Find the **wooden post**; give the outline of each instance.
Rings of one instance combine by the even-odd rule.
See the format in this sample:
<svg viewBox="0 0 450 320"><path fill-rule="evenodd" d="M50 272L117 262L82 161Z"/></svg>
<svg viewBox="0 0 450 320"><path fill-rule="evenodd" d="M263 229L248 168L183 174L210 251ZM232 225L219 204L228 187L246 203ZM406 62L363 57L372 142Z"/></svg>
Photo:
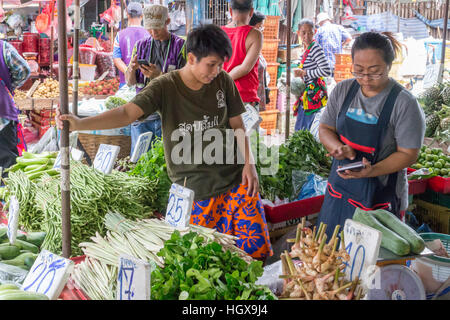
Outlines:
<svg viewBox="0 0 450 320"><path fill-rule="evenodd" d="M289 137L290 129L290 91L291 59L291 34L292 30L291 21L291 0L286 0L287 4L287 51L286 86L286 97L285 130L285 140L287 141Z"/></svg>
<svg viewBox="0 0 450 320"><path fill-rule="evenodd" d="M442 44L442 48L440 65L438 79L438 83L442 83L443 79L444 67L445 60L446 46L446 42L448 23L449 0L446 0L445 6L444 17L444 26Z"/></svg>
<svg viewBox="0 0 450 320"><path fill-rule="evenodd" d="M124 5L123 0L120 0L121 14L121 28L120 28L121 30L125 29L124 18ZM113 30L113 27L112 28Z"/></svg>
<svg viewBox="0 0 450 320"><path fill-rule="evenodd" d="M400 0L398 0L397 13L398 17L397 26L397 33L401 32L400 31L400 14L401 16L400 9L400 2L401 4Z"/></svg>
<svg viewBox="0 0 450 320"><path fill-rule="evenodd" d="M60 142L61 162L61 190L62 212L62 254L65 258L69 258L71 254L71 234L70 211L70 173L69 150L69 123L64 121ZM60 92L59 105L61 114L68 114L68 83L67 60L67 45L66 10L66 0L58 0L58 53L59 57L58 61L59 67L59 88Z"/></svg>
<svg viewBox="0 0 450 320"><path fill-rule="evenodd" d="M72 89L73 94L73 98L72 111L74 115L78 115L78 94L79 72L79 44L80 22L80 0L75 0L74 24L73 49L74 47L73 60L73 91Z"/></svg>

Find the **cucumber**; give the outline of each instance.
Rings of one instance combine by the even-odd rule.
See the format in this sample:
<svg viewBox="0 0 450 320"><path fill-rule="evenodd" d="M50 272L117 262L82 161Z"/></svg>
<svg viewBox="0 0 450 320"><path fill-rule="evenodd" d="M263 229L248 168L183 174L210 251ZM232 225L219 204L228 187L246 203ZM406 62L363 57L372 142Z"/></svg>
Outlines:
<svg viewBox="0 0 450 320"><path fill-rule="evenodd" d="M3 259L8 260L13 259L19 255L20 253L20 248L14 245L8 245L6 246L0 246L0 254L2 258Z"/></svg>
<svg viewBox="0 0 450 320"><path fill-rule="evenodd" d="M24 260L24 265L30 269L33 265L37 257L26 257Z"/></svg>
<svg viewBox="0 0 450 320"><path fill-rule="evenodd" d="M49 300L49 299L46 295L39 293L32 292L20 290L5 290L0 292L0 300Z"/></svg>
<svg viewBox="0 0 450 320"><path fill-rule="evenodd" d="M373 213L375 218L388 228L395 232L409 243L411 248L412 253L419 254L423 251L425 247L425 243L423 239L413 229L403 222L390 212L385 210L374 210Z"/></svg>
<svg viewBox="0 0 450 320"><path fill-rule="evenodd" d="M10 283L6 284L1 284L0 287L0 291L7 290L20 290L20 289L17 285L13 284L9 284Z"/></svg>
<svg viewBox="0 0 450 320"><path fill-rule="evenodd" d="M31 232L26 235L26 241L33 244L38 247L40 247L42 244L46 236L46 232Z"/></svg>
<svg viewBox="0 0 450 320"><path fill-rule="evenodd" d="M34 253L38 253L39 252L39 248L33 244L22 240L16 239L15 245L17 246L22 250L28 250Z"/></svg>
<svg viewBox="0 0 450 320"><path fill-rule="evenodd" d="M379 231L382 233L381 246L382 247L391 251L397 255L402 256L407 255L410 251L410 246L408 242L404 239L391 230L387 228L382 224L373 216L372 211L364 211L358 208L354 212L353 220L362 223Z"/></svg>
<svg viewBox="0 0 450 320"><path fill-rule="evenodd" d="M22 233L17 233L16 238L17 239L22 240L26 240L26 235Z"/></svg>
<svg viewBox="0 0 450 320"><path fill-rule="evenodd" d="M0 241L2 241L8 238L7 235L7 228L1 227L0 228Z"/></svg>

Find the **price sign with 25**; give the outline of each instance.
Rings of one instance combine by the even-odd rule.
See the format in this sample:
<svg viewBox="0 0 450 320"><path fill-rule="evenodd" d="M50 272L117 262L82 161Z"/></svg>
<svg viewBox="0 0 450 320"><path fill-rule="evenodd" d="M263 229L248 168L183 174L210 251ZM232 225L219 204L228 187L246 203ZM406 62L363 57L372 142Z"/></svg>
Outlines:
<svg viewBox="0 0 450 320"><path fill-rule="evenodd" d="M381 232L375 229L350 219L347 219L344 226L344 238L347 252L350 256L350 259L345 268L346 277L349 281L353 281L355 277L362 279L367 276L366 273L368 267L375 265L377 260L381 241Z"/></svg>
<svg viewBox="0 0 450 320"><path fill-rule="evenodd" d="M106 174L111 173L120 150L120 147L118 146L104 144L100 144L100 145L93 163L93 167L98 170Z"/></svg>
<svg viewBox="0 0 450 320"><path fill-rule="evenodd" d="M54 300L58 298L67 282L74 265L73 261L64 258L54 254L46 250L42 250L30 270L21 288L26 291L30 291L44 294L48 296L50 300Z"/></svg>
<svg viewBox="0 0 450 320"><path fill-rule="evenodd" d="M151 290L150 284L151 282L151 275L150 264L142 260L132 257L128 255L122 254L119 259L119 269L117 283L117 300L150 300Z"/></svg>
<svg viewBox="0 0 450 320"><path fill-rule="evenodd" d="M190 216L192 211L192 207L194 198L194 191L190 189L186 188L174 183L171 187L167 209L166 216L166 222L174 227L179 228L183 228L189 225L190 221Z"/></svg>

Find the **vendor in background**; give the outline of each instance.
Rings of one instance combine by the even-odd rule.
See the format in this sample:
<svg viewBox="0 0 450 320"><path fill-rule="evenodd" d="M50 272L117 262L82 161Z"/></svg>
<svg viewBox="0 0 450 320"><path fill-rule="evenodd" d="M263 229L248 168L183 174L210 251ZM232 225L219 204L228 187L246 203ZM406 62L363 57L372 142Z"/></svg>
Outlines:
<svg viewBox="0 0 450 320"><path fill-rule="evenodd" d="M262 48L263 40L262 32L249 25L249 23L254 11L252 0L231 0L230 5L230 10L232 21L222 28L227 34L231 41L233 50L232 56L229 60L224 62L224 70L227 71L235 82L244 103L252 104L259 111L259 104L260 100L258 96L259 79L258 78L258 63Z"/></svg>
<svg viewBox="0 0 450 320"><path fill-rule="evenodd" d="M149 82L162 74L181 68L186 64L185 47L184 48L185 40L168 31L168 26L170 22L168 15L168 8L160 5L152 5L144 8L143 12L144 16L144 28L149 31L150 36L137 42L133 51L131 60L126 72L126 81L129 86L136 85L136 93L140 92ZM139 136L146 132L153 132L152 141L157 137L161 137L161 118L157 113L153 113L144 120L133 123L131 127L131 154L133 153L135 145ZM147 62L144 65L138 62L143 60Z"/></svg>
<svg viewBox="0 0 450 320"><path fill-rule="evenodd" d="M222 70L223 62L232 55L232 46L225 32L215 25L204 25L193 30L188 34L186 43L187 63L182 69L165 74L153 80L129 103L95 116L81 119L71 114L60 115L58 108L56 120L58 127L62 128L63 120L68 120L71 130L90 130L122 127L156 112L160 113L163 123L163 142L168 174L173 183L184 185L196 193L189 223L215 229L219 232L237 236L236 245L255 259L264 259L273 254L264 211L259 193L259 182L248 138L245 134L244 124L241 116L245 111L244 105L234 82L228 74ZM211 146L220 151L221 156L215 151L216 159L210 159ZM204 135L204 143L196 144L196 134ZM211 134L215 137L211 143L206 136ZM226 143L230 138L233 143L233 147ZM243 161L239 161L239 152ZM240 133L240 138L235 137Z"/></svg>
<svg viewBox="0 0 450 320"><path fill-rule="evenodd" d="M415 97L388 75L401 44L389 33L366 32L357 37L351 50L354 78L340 82L332 92L326 108L322 116L319 131L320 140L333 158L333 162L325 199L318 218L318 223L322 222L328 224L327 231L329 239L336 225L344 226L345 220L352 217L356 208L365 210L384 209L392 212L401 218L408 205L408 187L406 175L406 168L416 162L424 137L425 127L424 114ZM366 167L360 171L347 171L340 173L335 170L341 166L361 160Z"/></svg>
<svg viewBox="0 0 450 320"><path fill-rule="evenodd" d="M16 159L19 155L18 148L18 125L19 127L18 116L19 112L15 105L13 98L13 93L15 89L22 86L28 78L30 74L30 68L28 64L20 55L14 47L6 41L0 40L0 129L0 167L6 169L15 163Z"/></svg>
<svg viewBox="0 0 450 320"><path fill-rule="evenodd" d="M259 85L257 93L260 99L259 106L259 111L264 111L266 104L270 103L269 94L270 90L268 86L270 82L270 76L267 71L267 63L265 59L261 53L259 56L258 73ZM255 11L252 16L250 20L249 25L260 31L262 33L264 29L264 23L266 16L260 12Z"/></svg>
<svg viewBox="0 0 450 320"><path fill-rule="evenodd" d="M316 22L320 27L319 27L315 36L316 41L322 48L328 61L333 75L334 75L334 71L336 59L335 54L341 54L343 50L343 46L349 43L352 39L351 35L343 26L336 24L332 23L327 13L322 12L317 15Z"/></svg>
<svg viewBox="0 0 450 320"><path fill-rule="evenodd" d="M320 110L326 105L328 96L324 77L331 76L331 71L329 65L322 49L313 39L315 29L313 21L309 19L304 19L300 21L298 28L298 35L302 42L304 51L301 61L299 69L294 70L294 75L303 79L306 86L303 95L297 101L294 106L294 114L297 118L295 126L295 131L302 130L309 130L314 119L316 112Z"/></svg>
<svg viewBox="0 0 450 320"><path fill-rule="evenodd" d="M127 8L128 27L118 32L115 38L113 51L114 65L118 68L120 77L120 87L126 84L125 75L127 67L131 60L133 48L136 42L149 36L149 34L147 30L141 26L142 22L142 7L140 3L130 2Z"/></svg>

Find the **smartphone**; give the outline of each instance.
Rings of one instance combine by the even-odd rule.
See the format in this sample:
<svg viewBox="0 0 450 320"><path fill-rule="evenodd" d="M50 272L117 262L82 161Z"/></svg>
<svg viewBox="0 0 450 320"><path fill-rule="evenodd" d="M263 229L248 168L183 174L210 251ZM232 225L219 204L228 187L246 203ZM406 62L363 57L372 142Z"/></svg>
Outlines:
<svg viewBox="0 0 450 320"><path fill-rule="evenodd" d="M361 162L363 161L358 161L360 162L356 162L345 165L340 168L339 168L335 171L340 172L344 172L347 170L356 171L360 171L365 168L365 165Z"/></svg>
<svg viewBox="0 0 450 320"><path fill-rule="evenodd" d="M137 61L139 65L140 64L144 65L149 66L149 62L147 60L143 59L139 59L139 60Z"/></svg>

